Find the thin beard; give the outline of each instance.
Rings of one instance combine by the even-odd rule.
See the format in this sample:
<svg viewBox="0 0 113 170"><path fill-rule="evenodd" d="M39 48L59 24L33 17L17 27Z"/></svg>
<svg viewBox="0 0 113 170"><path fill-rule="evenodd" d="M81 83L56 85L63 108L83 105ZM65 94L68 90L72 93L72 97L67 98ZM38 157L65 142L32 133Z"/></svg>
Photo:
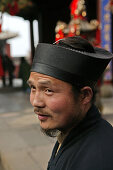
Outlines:
<svg viewBox="0 0 113 170"><path fill-rule="evenodd" d="M45 129L41 128L41 132L42 131L44 135L54 138L58 136L59 132L59 130L55 129Z"/></svg>
<svg viewBox="0 0 113 170"><path fill-rule="evenodd" d="M53 137L53 138L58 136L60 132L66 133L66 131L69 131L67 130L77 127L75 126L79 126L77 125L82 121L84 117L81 117L81 115L79 113L78 116L72 119L74 120L70 123L72 124L70 124L66 127L61 128L57 129L45 129L41 128L41 130L43 133L43 134L47 135L45 136Z"/></svg>

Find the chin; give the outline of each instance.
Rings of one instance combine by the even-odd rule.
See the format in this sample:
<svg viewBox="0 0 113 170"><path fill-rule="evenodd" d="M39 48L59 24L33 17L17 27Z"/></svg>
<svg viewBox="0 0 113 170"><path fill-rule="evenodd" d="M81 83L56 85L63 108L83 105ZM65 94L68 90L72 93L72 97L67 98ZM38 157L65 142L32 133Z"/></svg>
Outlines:
<svg viewBox="0 0 113 170"><path fill-rule="evenodd" d="M45 121L40 121L40 126L41 128L46 130L47 129L57 129L57 125L56 127L54 123L49 123Z"/></svg>
<svg viewBox="0 0 113 170"><path fill-rule="evenodd" d="M59 130L57 129L45 129L41 127L41 129L42 133L46 135L46 136L53 137L57 137L59 133Z"/></svg>

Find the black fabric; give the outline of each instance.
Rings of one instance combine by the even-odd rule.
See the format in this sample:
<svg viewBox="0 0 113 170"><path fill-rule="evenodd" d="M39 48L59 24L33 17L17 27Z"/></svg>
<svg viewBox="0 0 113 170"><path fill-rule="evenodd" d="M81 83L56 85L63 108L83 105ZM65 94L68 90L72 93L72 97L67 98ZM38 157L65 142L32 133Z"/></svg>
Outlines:
<svg viewBox="0 0 113 170"><path fill-rule="evenodd" d="M58 142L55 144L50 161L49 161L47 170L113 170L113 128L108 122L103 119L102 119L100 114L95 106L92 106L84 120L79 124L79 126L72 130L65 140L64 141L57 155L55 156L58 146Z"/></svg>
<svg viewBox="0 0 113 170"><path fill-rule="evenodd" d="M100 76L109 62L112 57L113 57L112 54L107 51L103 49L95 48L95 53L82 52L75 50L68 49L60 46L49 44L40 43L37 47L31 70L32 71L48 75L59 79L70 83L76 80L76 76L82 77L83 78L87 80L92 80L96 81Z"/></svg>

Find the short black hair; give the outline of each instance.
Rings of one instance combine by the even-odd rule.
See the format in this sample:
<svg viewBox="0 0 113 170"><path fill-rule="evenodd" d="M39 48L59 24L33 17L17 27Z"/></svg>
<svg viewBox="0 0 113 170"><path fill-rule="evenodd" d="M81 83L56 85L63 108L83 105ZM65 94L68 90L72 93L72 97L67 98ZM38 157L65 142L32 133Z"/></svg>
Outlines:
<svg viewBox="0 0 113 170"><path fill-rule="evenodd" d="M72 37L68 37L60 40L55 43L54 44L54 45L61 46L67 48L76 50L80 51L85 52L95 53L95 51L92 45L85 39L79 36L76 36ZM78 92L78 96L79 95L82 88L86 86L88 86L92 89L93 93L93 96L91 101L93 104L95 100L96 90L96 82L91 80L86 80L85 78L81 77L76 77L74 85L72 85L74 93L77 95Z"/></svg>

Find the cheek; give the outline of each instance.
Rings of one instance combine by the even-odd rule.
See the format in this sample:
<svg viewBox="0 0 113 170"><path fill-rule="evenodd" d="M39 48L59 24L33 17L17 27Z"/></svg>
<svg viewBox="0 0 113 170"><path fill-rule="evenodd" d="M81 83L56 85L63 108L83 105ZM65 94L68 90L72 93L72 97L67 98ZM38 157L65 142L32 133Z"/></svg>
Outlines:
<svg viewBox="0 0 113 170"><path fill-rule="evenodd" d="M69 104L69 101L66 100L66 97L61 97L59 98L55 97L53 98L47 101L49 102L46 103L49 108L50 109L54 112L59 112L59 113L63 111L61 110L65 110Z"/></svg>

